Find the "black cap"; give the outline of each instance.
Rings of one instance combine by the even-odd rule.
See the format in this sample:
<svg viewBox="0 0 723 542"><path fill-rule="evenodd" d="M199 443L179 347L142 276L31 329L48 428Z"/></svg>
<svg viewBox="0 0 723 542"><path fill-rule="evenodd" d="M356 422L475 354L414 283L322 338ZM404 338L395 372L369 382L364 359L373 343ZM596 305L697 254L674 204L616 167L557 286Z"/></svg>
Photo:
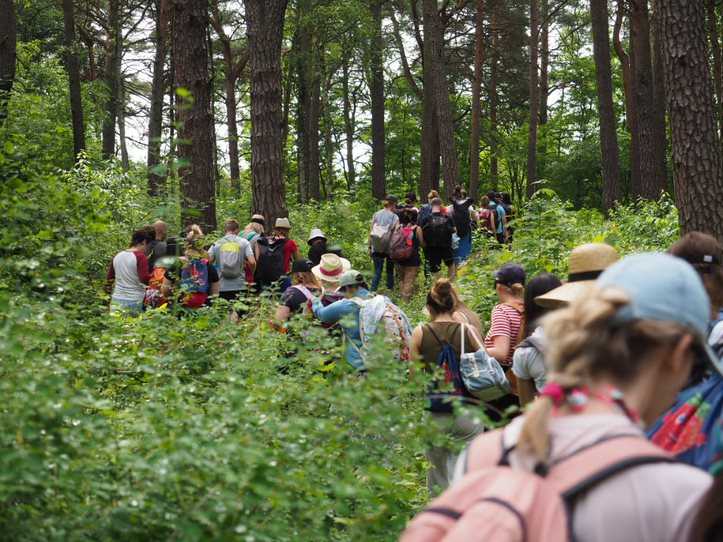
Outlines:
<svg viewBox="0 0 723 542"><path fill-rule="evenodd" d="M388 195L386 196L385 196L384 200L395 203L395 204L398 203L398 199L396 196L392 195Z"/></svg>
<svg viewBox="0 0 723 542"><path fill-rule="evenodd" d="M306 258L300 258L293 261L291 269L291 273L311 272L312 268L314 267L314 263L310 259Z"/></svg>
<svg viewBox="0 0 723 542"><path fill-rule="evenodd" d="M524 285L526 278L526 274L522 266L513 263L509 263L504 265L493 273L493 277L497 282L509 287L514 284L520 284Z"/></svg>
<svg viewBox="0 0 723 542"><path fill-rule="evenodd" d="M486 193L486 196L491 200L495 199L495 193L494 191L490 191Z"/></svg>
<svg viewBox="0 0 723 542"><path fill-rule="evenodd" d="M410 192L405 195L405 200L408 201L417 201L417 197L415 192Z"/></svg>

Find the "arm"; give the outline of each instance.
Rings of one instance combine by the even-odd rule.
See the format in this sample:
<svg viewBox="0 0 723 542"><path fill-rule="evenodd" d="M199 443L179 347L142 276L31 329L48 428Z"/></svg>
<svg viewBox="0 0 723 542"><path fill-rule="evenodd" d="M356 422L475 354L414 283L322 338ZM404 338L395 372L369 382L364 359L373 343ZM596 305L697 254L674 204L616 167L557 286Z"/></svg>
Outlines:
<svg viewBox="0 0 723 542"><path fill-rule="evenodd" d="M250 243L247 242L245 248L245 253L244 251L246 261L248 265L247 266L252 274L255 272L257 261L255 256L254 251L251 247Z"/></svg>
<svg viewBox="0 0 723 542"><path fill-rule="evenodd" d="M425 248L426 246L426 242L424 238L423 229L419 226L417 226L417 236L419 243L420 247Z"/></svg>
<svg viewBox="0 0 723 542"><path fill-rule="evenodd" d="M137 271L139 279L142 284L148 284L151 277L149 270L149 264L148 260L146 256L135 251L137 266Z"/></svg>
<svg viewBox="0 0 723 542"><path fill-rule="evenodd" d="M338 322L353 311L353 303L345 299L337 301L325 307L321 303L321 299L317 298L312 303L312 308L315 318L325 323L333 324Z"/></svg>
<svg viewBox="0 0 723 542"><path fill-rule="evenodd" d="M413 331L411 339L410 350L410 357L411 361L421 361L421 356L420 351L423 335L423 330L422 326L417 326Z"/></svg>
<svg viewBox="0 0 723 542"><path fill-rule="evenodd" d="M206 265L208 274L209 282L209 296L217 296L220 291L220 279L217 271L214 265L209 262Z"/></svg>
<svg viewBox="0 0 723 542"><path fill-rule="evenodd" d="M488 354L496 359L501 364L505 364L510 351L511 343L509 336L503 335L498 335L493 338L493 346L488 348L487 349Z"/></svg>
<svg viewBox="0 0 723 542"><path fill-rule="evenodd" d="M291 315L291 311L288 306L282 305L278 305L276 309L275 316L270 323L273 328L279 331L283 329L283 323L288 321Z"/></svg>
<svg viewBox="0 0 723 542"><path fill-rule="evenodd" d="M161 288L161 292L164 297L168 297L172 292L173 284L168 278L164 278Z"/></svg>
<svg viewBox="0 0 723 542"><path fill-rule="evenodd" d="M533 381L527 379L523 379L518 377L517 380L517 388L519 396L519 401L521 408L528 404L534 401L535 395L535 389Z"/></svg>

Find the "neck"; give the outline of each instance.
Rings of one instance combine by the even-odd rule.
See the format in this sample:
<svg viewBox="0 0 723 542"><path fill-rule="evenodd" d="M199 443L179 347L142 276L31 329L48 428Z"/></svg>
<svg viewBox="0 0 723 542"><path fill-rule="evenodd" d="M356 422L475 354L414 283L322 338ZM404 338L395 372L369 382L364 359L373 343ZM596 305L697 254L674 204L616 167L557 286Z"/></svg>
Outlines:
<svg viewBox="0 0 723 542"><path fill-rule="evenodd" d="M129 250L140 252L144 252L144 247L141 245L132 245Z"/></svg>
<svg viewBox="0 0 723 542"><path fill-rule="evenodd" d="M521 301L522 300L513 294L514 293L508 292L501 292L499 296L502 303L509 303L517 301Z"/></svg>
<svg viewBox="0 0 723 542"><path fill-rule="evenodd" d="M431 321L434 322L454 322L453 314L451 312L447 312L432 316Z"/></svg>

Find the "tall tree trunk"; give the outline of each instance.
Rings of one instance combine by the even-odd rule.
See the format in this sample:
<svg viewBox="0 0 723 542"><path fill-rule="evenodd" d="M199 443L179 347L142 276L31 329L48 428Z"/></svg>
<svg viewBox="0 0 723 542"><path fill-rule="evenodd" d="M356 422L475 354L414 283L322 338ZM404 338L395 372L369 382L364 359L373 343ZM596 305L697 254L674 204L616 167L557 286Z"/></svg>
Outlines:
<svg viewBox="0 0 723 542"><path fill-rule="evenodd" d="M297 128L297 156L298 202L303 204L308 202L309 194L309 184L311 163L310 158L310 140L309 142L312 75L311 61L312 51L312 30L309 23L305 21L306 13L306 2L300 1L297 7L297 27L294 38L296 52L294 57L296 73L297 103L297 114L296 118Z"/></svg>
<svg viewBox="0 0 723 542"><path fill-rule="evenodd" d="M428 39L425 39L423 45L423 89L421 129L422 133L421 150L421 156L420 199L423 201L431 190L439 188L439 134L435 103L435 84L431 68L427 68L432 59Z"/></svg>
<svg viewBox="0 0 723 542"><path fill-rule="evenodd" d="M638 115L635 113L634 94L632 88L631 61L621 42L621 31L624 20L626 0L618 0L613 35L613 42L616 53L621 64L624 92L626 116L626 126L630 135L629 161L630 177L629 193L639 193L639 188L633 188L633 184L637 182L640 177L639 158L639 152L637 144L637 138L632 135L637 133L635 121Z"/></svg>
<svg viewBox="0 0 723 542"><path fill-rule="evenodd" d="M213 155L213 121L211 109L211 87L208 67L207 20L204 0L174 0L172 7L173 54L175 69L175 85L179 94L178 106L179 136L178 154L180 159L186 159L189 165L181 169L182 220L184 224L199 222L208 232L216 228L215 206L216 184Z"/></svg>
<svg viewBox="0 0 723 542"><path fill-rule="evenodd" d="M17 24L15 12L14 0L0 0L0 13L4 13L0 20L0 125L1 127L7 115L7 106L14 82L16 67L16 54Z"/></svg>
<svg viewBox="0 0 723 542"><path fill-rule="evenodd" d="M482 72L485 54L484 31L484 0L477 0L475 16L475 44L474 71L472 85L471 124L470 167L469 194L475 201L479 201L480 165L481 101Z"/></svg>
<svg viewBox="0 0 723 542"><path fill-rule="evenodd" d="M537 4L537 0L530 0L530 70L529 93L529 123L527 169L527 185L526 194L527 198L531 198L537 188L537 136L539 97L539 75L538 59L539 37L539 25Z"/></svg>
<svg viewBox="0 0 723 542"><path fill-rule="evenodd" d="M108 29L106 43L104 75L108 96L105 107L105 115L103 120L102 137L102 158L109 159L115 155L116 131L116 123L118 115L118 103L120 71L120 53L121 41L119 15L119 0L108 0L107 17L106 25Z"/></svg>
<svg viewBox="0 0 723 542"><path fill-rule="evenodd" d="M353 152L354 140L354 120L355 113L352 108L352 102L350 98L349 75L350 77L348 56L342 64L343 74L342 80L343 90L343 111L345 134L346 155L345 155L347 166L346 176L347 180L347 189L351 192L356 182L354 156Z"/></svg>
<svg viewBox="0 0 723 542"><path fill-rule="evenodd" d="M320 64L318 60L321 53L315 46L312 50L312 58L310 67L311 75L311 84L309 101L310 105L308 113L308 131L307 135L309 152L308 153L309 166L308 177L309 199L316 201L321 200L320 179L320 127L321 105L321 83Z"/></svg>
<svg viewBox="0 0 723 542"><path fill-rule="evenodd" d="M490 76L489 107L490 124L492 131L490 141L490 174L492 181L492 190L498 190L499 186L499 178L498 167L499 157L498 105L499 101L498 91L499 83L499 48L500 44L499 25L499 8L496 3L492 8L491 31L491 35Z"/></svg>
<svg viewBox="0 0 723 542"><path fill-rule="evenodd" d="M539 91L539 111L538 116L539 120L537 162L537 179L544 179L546 175L546 163L547 154L546 127L548 120L549 78L550 55L549 44L550 15L549 4L549 0L542 0L541 7L541 21L542 21L540 41L540 68Z"/></svg>
<svg viewBox="0 0 723 542"><path fill-rule="evenodd" d="M654 138L659 146L658 151L662 156L661 160L664 178L664 183L659 189L668 191L667 149L667 136L666 123L664 69L662 55L661 33L660 24L660 18L658 6L658 0L652 0L651 5L653 12L651 16L651 26L652 68L654 103Z"/></svg>
<svg viewBox="0 0 723 542"><path fill-rule="evenodd" d="M69 80L69 88L73 134L73 147L74 157L77 162L81 153L85 148L85 129L81 93L81 83L79 63L75 46L75 28L73 0L62 0L64 27L64 61Z"/></svg>
<svg viewBox="0 0 723 542"><path fill-rule="evenodd" d="M373 22L373 35L371 41L370 61L371 67L370 95L371 103L371 128L372 150L372 195L377 199L382 199L386 193L385 146L385 118L384 76L383 65L382 8L383 0L371 0L371 14Z"/></svg>
<svg viewBox="0 0 723 542"><path fill-rule="evenodd" d="M723 144L723 55L721 49L721 34L718 28L718 15L716 9L716 4L717 0L706 0L707 23L713 61L714 87L717 99L718 111L719 115L718 119L720 132L720 137Z"/></svg>
<svg viewBox="0 0 723 542"><path fill-rule="evenodd" d="M334 182L335 178L334 165L333 121L331 111L331 93L332 81L334 74L329 69L330 73L326 74L323 89L322 106L325 164L325 196L327 200L332 200L334 196Z"/></svg>
<svg viewBox="0 0 723 542"><path fill-rule="evenodd" d="M119 82L118 109L118 120L119 142L119 146L121 157L121 164L124 172L128 172L130 168L129 156L127 147L126 130L126 121L125 114L126 94L124 81L120 80Z"/></svg>
<svg viewBox="0 0 723 542"><path fill-rule="evenodd" d="M596 79L600 117L600 133L602 160L603 188L603 208L606 213L614 207L615 202L621 199L621 187L619 161L619 152L617 140L615 116L612 93L612 76L611 72L607 0L590 0Z"/></svg>
<svg viewBox="0 0 723 542"><path fill-rule="evenodd" d="M650 41L650 30L648 6L648 0L630 0L631 12L631 38L633 86L635 105L637 133L632 135L637 138L640 155L640 182L634 184L640 188L640 193L633 192L633 196L656 201L666 186L665 159L665 141L660 141L660 135L656 129L655 105L652 72L652 59Z"/></svg>
<svg viewBox="0 0 723 542"><path fill-rule="evenodd" d="M429 42L429 50L431 57L425 60L424 70L430 69L433 79L439 138L445 188L447 199L451 198L453 189L459 182L459 178L453 121L452 108L447 82L443 50L443 28L436 0L424 0L423 7L425 42Z"/></svg>
<svg viewBox="0 0 723 542"><path fill-rule="evenodd" d="M147 164L148 168L148 192L150 196L160 196L164 191L164 176L159 174L156 170L161 163L161 141L163 130L163 115L164 97L166 89L166 72L165 68L168 48L169 11L168 0L154 0L156 18L155 33L154 37L155 45L149 119Z"/></svg>
<svg viewBox="0 0 723 542"><path fill-rule="evenodd" d="M287 0L245 0L250 52L251 76L251 122L252 182L254 210L264 215L268 224L273 225L277 218L287 216L284 180L284 147L282 117L281 72L281 50L284 22Z"/></svg>
<svg viewBox="0 0 723 542"><path fill-rule="evenodd" d="M696 0L659 0L666 92L671 128L673 156L675 193L680 213L680 222L684 232L699 231L710 233L723 242L723 208L720 204L723 199L723 168L716 128L715 100L708 62L706 37L703 31L705 23L702 3Z"/></svg>

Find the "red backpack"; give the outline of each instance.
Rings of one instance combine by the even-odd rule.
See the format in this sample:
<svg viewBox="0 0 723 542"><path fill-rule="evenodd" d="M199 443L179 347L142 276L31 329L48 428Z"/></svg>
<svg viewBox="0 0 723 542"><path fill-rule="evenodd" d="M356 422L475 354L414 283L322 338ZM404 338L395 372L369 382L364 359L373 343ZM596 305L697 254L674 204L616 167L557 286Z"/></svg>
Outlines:
<svg viewBox="0 0 723 542"><path fill-rule="evenodd" d="M414 232L417 226L413 225L405 227L399 225L392 234L389 244L389 258L394 261L402 261L407 259L413 255L414 251Z"/></svg>
<svg viewBox="0 0 723 542"><path fill-rule="evenodd" d="M496 430L474 439L468 450L465 477L442 494L427 508L413 519L401 537L400 542L466 542L471 540L497 542L562 542L574 540L571 517L577 497L608 479L629 469L646 464L675 461L671 456L641 437L632 435L623 435L606 438L559 461L546 473L539 474L510 467L508 457L513 448L504 449L503 430Z"/></svg>

